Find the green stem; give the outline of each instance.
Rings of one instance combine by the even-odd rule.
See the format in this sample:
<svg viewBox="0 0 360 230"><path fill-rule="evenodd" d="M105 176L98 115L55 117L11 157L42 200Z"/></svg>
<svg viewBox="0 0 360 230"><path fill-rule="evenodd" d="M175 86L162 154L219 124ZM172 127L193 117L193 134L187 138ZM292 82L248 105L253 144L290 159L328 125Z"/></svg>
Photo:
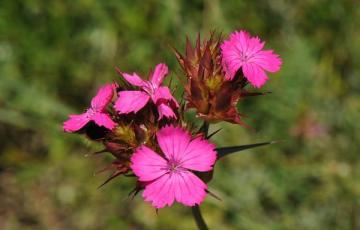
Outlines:
<svg viewBox="0 0 360 230"><path fill-rule="evenodd" d="M204 122L199 131L204 133L205 138L207 138L210 124L206 122Z"/></svg>
<svg viewBox="0 0 360 230"><path fill-rule="evenodd" d="M192 207L192 213L196 223L199 230L208 230L208 228L202 216L200 209L198 205Z"/></svg>

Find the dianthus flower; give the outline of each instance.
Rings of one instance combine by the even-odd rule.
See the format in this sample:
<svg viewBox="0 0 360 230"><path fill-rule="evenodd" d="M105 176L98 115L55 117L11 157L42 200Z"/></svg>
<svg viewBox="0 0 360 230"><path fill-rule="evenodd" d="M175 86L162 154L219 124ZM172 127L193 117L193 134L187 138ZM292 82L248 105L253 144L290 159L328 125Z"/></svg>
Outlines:
<svg viewBox="0 0 360 230"><path fill-rule="evenodd" d="M110 102L112 100L114 91L116 84L106 84L99 89L95 97L92 98L90 108L87 109L85 113L79 114L75 114L69 115L69 119L63 123L63 127L64 131L69 132L75 132L79 130L85 126L85 125L91 121L95 122L95 124L99 126L103 126L108 129L112 130L116 124L106 112L106 107Z"/></svg>
<svg viewBox="0 0 360 230"><path fill-rule="evenodd" d="M251 37L249 33L245 31L241 31L239 32L235 32L231 34L229 40L225 40L221 46L222 56L222 63L225 74L226 80L232 80L239 69L242 68L242 71L246 79L255 87L259 88L264 85L268 78L265 70L269 72L276 72L280 70L282 62L278 55L271 50L263 50L265 43L261 41L258 37Z"/></svg>
<svg viewBox="0 0 360 230"><path fill-rule="evenodd" d="M202 172L211 171L216 160L217 156L214 145L201 137L192 138L188 132L181 128L173 126L166 126L158 131L157 136L157 141L163 154L157 153L145 145L140 146L135 152L131 159L131 168L140 181L145 185L143 196L145 200L151 202L154 207L161 208L172 205L174 200L187 206L193 206L201 203L205 198L207 191L207 186L200 178L195 175L193 171L197 171Z"/></svg>
<svg viewBox="0 0 360 230"><path fill-rule="evenodd" d="M119 97L115 103L114 108L121 114L127 114L132 112L136 113L144 107L149 102L150 98L156 106L159 114L159 121L163 116L170 118L177 118L172 108L173 107L177 108L180 106L176 100L172 95L168 87L161 85L165 77L168 73L168 68L165 64L161 63L156 66L154 71L151 75L149 81L145 81L135 73L131 74L124 73L122 74L125 80L130 84L137 87L141 88L141 91L135 90L127 91L120 91L118 94Z"/></svg>

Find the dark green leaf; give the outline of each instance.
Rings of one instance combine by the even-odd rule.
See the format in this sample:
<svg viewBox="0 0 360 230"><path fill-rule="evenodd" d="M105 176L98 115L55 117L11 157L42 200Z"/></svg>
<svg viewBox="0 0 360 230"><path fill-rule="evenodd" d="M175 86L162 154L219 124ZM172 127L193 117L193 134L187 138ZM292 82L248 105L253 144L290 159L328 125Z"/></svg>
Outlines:
<svg viewBox="0 0 360 230"><path fill-rule="evenodd" d="M273 141L269 142L265 142L253 144L244 145L238 146L234 146L218 148L216 150L218 154L218 159L219 159L227 155L238 152L245 150L262 146L271 144L278 143L278 141Z"/></svg>

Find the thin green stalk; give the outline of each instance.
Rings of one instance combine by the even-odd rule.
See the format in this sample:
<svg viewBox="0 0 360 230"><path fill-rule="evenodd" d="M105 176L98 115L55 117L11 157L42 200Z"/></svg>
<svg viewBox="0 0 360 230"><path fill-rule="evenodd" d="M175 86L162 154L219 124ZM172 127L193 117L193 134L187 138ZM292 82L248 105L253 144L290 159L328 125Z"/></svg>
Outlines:
<svg viewBox="0 0 360 230"><path fill-rule="evenodd" d="M199 230L208 230L208 228L202 216L200 209L198 205L192 207L192 213L196 223Z"/></svg>
<svg viewBox="0 0 360 230"><path fill-rule="evenodd" d="M200 132L204 133L205 138L207 138L210 124L206 122L205 121L199 130Z"/></svg>

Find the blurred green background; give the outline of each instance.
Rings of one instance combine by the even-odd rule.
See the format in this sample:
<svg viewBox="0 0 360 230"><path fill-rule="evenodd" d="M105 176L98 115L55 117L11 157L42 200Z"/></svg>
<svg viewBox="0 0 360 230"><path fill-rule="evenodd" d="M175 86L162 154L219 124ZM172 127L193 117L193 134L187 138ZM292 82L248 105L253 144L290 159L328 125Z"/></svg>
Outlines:
<svg viewBox="0 0 360 230"><path fill-rule="evenodd" d="M240 111L247 116L246 121L253 126L254 130L228 124L217 124L211 128L224 128L213 140L220 146L251 143L272 140L286 140L279 144L247 151L224 159L216 166L214 179L209 188L222 198L222 202L208 197L202 206L203 213L211 229L360 229L360 14L359 0L297 0L222 1L218 0L170 1L153 0L109 1L81 0L76 1L18 0L0 0L0 229L196 229L189 209L180 205L160 210L159 214L138 196L132 201L126 198L133 185L133 179L120 177L101 189L96 188L108 175L102 174L94 176L94 172L106 165L110 159L102 157L86 158L84 154L101 149L81 136L62 133L61 125L69 113L79 113L85 109L98 86L118 78L113 68L118 65L123 71L144 73L159 62L164 61L169 65L173 75L182 73L167 44L183 49L186 34L193 38L199 30L204 37L212 29L228 33L237 29L245 29L267 41L266 47L274 49L283 59L284 65L279 74L273 75L264 90L274 92L264 97L252 98L239 104Z"/></svg>

